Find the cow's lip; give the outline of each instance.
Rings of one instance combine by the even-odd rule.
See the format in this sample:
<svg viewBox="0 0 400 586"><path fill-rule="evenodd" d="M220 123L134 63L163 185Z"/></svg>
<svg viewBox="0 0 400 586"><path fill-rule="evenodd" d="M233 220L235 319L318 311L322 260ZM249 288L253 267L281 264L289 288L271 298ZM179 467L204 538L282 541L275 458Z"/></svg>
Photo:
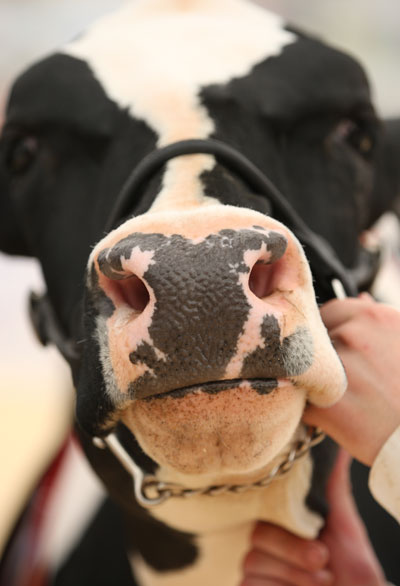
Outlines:
<svg viewBox="0 0 400 586"><path fill-rule="evenodd" d="M147 397L143 400L162 399L167 397L178 398L182 398L189 394L202 393L215 394L230 389L244 387L255 391L260 395L267 395L277 388L278 384L278 380L275 378L264 378L244 379L239 378L234 379L215 381L210 381L198 383Z"/></svg>

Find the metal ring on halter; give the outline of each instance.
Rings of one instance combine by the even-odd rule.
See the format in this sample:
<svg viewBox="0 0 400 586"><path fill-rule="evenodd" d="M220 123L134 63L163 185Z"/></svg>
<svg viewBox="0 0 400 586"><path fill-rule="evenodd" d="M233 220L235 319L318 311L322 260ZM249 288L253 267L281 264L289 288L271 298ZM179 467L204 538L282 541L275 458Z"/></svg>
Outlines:
<svg viewBox="0 0 400 586"><path fill-rule="evenodd" d="M347 298L347 295L344 287L342 283L339 279L336 278L332 280L332 288L335 294L338 299L343 299Z"/></svg>
<svg viewBox="0 0 400 586"><path fill-rule="evenodd" d="M104 438L93 437L93 442L96 447L103 448L107 447L112 452L122 465L132 477L133 481L134 494L139 504L146 508L152 506L159 505L170 497L169 491L165 491L160 496L153 498L147 497L144 490L144 483L146 475L140 467L135 463L133 459L121 444L115 433L112 433ZM148 478L151 482L151 477L147 477Z"/></svg>

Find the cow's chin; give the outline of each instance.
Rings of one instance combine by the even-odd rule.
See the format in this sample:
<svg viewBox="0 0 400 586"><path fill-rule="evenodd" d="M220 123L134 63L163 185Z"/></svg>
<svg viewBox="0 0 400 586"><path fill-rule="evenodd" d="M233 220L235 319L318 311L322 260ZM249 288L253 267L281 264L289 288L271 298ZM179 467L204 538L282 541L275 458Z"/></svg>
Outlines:
<svg viewBox="0 0 400 586"><path fill-rule="evenodd" d="M249 383L244 383L216 392L197 390L180 396L170 395L135 401L124 411L122 419L136 437L144 451L163 468L167 476L172 479L174 474L196 476L213 483L234 476L241 476L263 470L290 441L301 419L307 394L287 380L280 380L272 391L263 394Z"/></svg>

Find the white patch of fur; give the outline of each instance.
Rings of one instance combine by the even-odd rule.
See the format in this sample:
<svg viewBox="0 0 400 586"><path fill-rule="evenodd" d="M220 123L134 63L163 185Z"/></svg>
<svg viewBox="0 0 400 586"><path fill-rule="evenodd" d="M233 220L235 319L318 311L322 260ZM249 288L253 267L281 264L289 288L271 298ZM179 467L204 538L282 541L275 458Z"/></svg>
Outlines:
<svg viewBox="0 0 400 586"><path fill-rule="evenodd" d="M99 355L106 391L109 397L116 406L121 398L121 393L118 387L114 371L109 352L108 335L108 329L106 319L102 316L98 316L96 319L96 326L95 335L99 350Z"/></svg>
<svg viewBox="0 0 400 586"><path fill-rule="evenodd" d="M139 0L129 3L117 12L100 19L80 38L64 48L65 53L87 62L109 97L123 108L128 108L133 116L143 120L157 133L159 147L181 139L209 137L215 130L213 121L199 101L199 91L204 86L227 83L234 78L247 75L255 65L270 57L279 55L285 46L295 41L297 36L285 30L280 17L242 0L208 0L185 2L174 0ZM169 162L160 196L153 205L153 209L163 209L172 202L175 208L212 203L204 195L198 178L202 171L212 169L215 160L210 156L197 155L192 157L190 174L184 178L187 161L183 158Z"/></svg>
<svg viewBox="0 0 400 586"><path fill-rule="evenodd" d="M163 179L163 186L161 190L158 194L150 209L149 213L164 211L171 209L186 209L191 207L208 206L214 205L218 203L216 199L203 194L203 187L200 176L203 172L211 170L215 164L215 158L208 155L192 155L178 158L171 160L167 165L167 169Z"/></svg>

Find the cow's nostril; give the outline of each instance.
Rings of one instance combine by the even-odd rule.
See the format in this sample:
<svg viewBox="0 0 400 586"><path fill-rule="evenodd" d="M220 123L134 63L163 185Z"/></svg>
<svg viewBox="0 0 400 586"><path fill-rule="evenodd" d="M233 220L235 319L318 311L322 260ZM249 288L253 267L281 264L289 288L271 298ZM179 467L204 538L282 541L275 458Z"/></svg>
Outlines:
<svg viewBox="0 0 400 586"><path fill-rule="evenodd" d="M249 288L257 297L261 299L271 295L275 288L276 284L276 263L270 264L266 264L261 262L257 262L252 269L249 278Z"/></svg>
<svg viewBox="0 0 400 586"><path fill-rule="evenodd" d="M150 298L149 293L144 283L140 278L133 274L132 275L119 280L113 281L112 285L114 290L113 292L115 296L120 303L124 303L128 305L137 312L142 312L148 304Z"/></svg>

